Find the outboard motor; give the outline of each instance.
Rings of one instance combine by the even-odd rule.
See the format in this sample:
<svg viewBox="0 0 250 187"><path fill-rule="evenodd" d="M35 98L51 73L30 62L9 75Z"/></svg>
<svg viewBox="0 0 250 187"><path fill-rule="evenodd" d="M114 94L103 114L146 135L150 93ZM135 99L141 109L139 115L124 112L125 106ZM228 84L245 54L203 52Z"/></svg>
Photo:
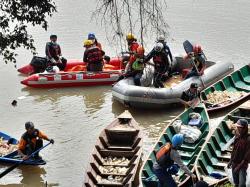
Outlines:
<svg viewBox="0 0 250 187"><path fill-rule="evenodd" d="M37 73L44 72L48 65L48 61L47 58L43 57L33 56L32 61L31 59L30 65L34 67L35 72L33 73Z"/></svg>

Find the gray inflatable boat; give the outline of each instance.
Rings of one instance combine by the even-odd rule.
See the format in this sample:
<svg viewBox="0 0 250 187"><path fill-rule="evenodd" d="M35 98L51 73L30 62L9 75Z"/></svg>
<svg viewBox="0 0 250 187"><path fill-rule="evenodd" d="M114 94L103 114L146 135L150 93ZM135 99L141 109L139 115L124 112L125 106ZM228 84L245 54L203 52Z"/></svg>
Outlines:
<svg viewBox="0 0 250 187"><path fill-rule="evenodd" d="M115 84L112 89L112 94L114 99L129 107L150 108L160 108L168 106L173 103L179 103L182 92L190 87L190 84L194 82L196 83L203 89L209 86L228 74L232 72L234 68L233 64L228 62L217 62L217 63L210 61L206 61L206 68L203 75L199 77L198 76L189 78L190 79L184 80L178 79L178 74L180 74L179 77L183 77L181 75L185 73L186 70L192 67L191 61L187 62L183 62L183 57L176 57L171 66L172 71L175 75L170 78L166 83L167 87L165 88L156 88L152 87L152 77L146 75L149 74L153 74L147 72L154 71L153 65L147 65L144 69L143 75L141 80L142 86L135 86L134 82L132 77L124 79ZM170 84L167 83L170 82Z"/></svg>

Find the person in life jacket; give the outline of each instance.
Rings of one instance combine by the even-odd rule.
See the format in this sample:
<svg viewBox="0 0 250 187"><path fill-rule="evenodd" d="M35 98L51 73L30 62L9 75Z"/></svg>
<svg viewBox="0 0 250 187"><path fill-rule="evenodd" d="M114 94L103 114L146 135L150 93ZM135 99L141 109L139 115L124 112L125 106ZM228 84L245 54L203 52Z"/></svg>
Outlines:
<svg viewBox="0 0 250 187"><path fill-rule="evenodd" d="M193 107L198 105L201 101L200 95L200 91L198 87L198 84L196 83L191 83L189 89L184 91L183 92L180 99L183 104L187 107Z"/></svg>
<svg viewBox="0 0 250 187"><path fill-rule="evenodd" d="M159 36L157 40L157 42L159 42L163 44L163 47L169 57L171 61L172 63L173 61L173 57L170 49L169 46L168 47L166 40L165 42L165 37L163 36Z"/></svg>
<svg viewBox="0 0 250 187"><path fill-rule="evenodd" d="M46 57L47 58L49 62L49 66L57 66L60 70L64 70L64 69L66 66L67 61L64 57L63 59L60 46L57 42L57 35L51 35L50 38L50 42L47 42L46 45L45 49Z"/></svg>
<svg viewBox="0 0 250 187"><path fill-rule="evenodd" d="M239 119L236 123L236 128L235 139L232 145L233 145L233 149L231 153L231 157L227 167L232 169L233 180L235 184L235 187L246 187L247 175L248 166L250 162L250 136L248 132L249 127L248 120L244 119Z"/></svg>
<svg viewBox="0 0 250 187"><path fill-rule="evenodd" d="M173 174L177 174L178 173L178 169L175 165L177 164L183 171L194 179L196 179L196 177L188 168L183 162L180 155L178 151L178 148L183 144L183 140L184 140L183 134L175 134L172 139L172 145L171 143L167 143L159 149L159 150L156 154L156 161L153 165L153 171L159 180L158 185L158 187L166 187L164 186L173 187L177 187L177 185L172 176Z"/></svg>
<svg viewBox="0 0 250 187"><path fill-rule="evenodd" d="M103 57L105 53L104 51L103 51L98 47L94 45L93 44L92 40L85 40L84 42L84 46L86 49L84 53L83 60L83 61L87 63L87 71L102 71L103 67Z"/></svg>
<svg viewBox="0 0 250 187"><path fill-rule="evenodd" d="M97 46L100 50L102 50L102 46L101 43L98 42L96 37L94 33L89 33L88 36L88 40L92 40L93 44L93 45Z"/></svg>
<svg viewBox="0 0 250 187"><path fill-rule="evenodd" d="M128 33L126 37L127 42L128 46L128 50L130 54L135 54L137 49L139 46L138 42L137 44L137 40L136 38L132 33Z"/></svg>
<svg viewBox="0 0 250 187"><path fill-rule="evenodd" d="M196 44L193 48L193 52L188 53L186 57L184 57L184 61L190 60L194 62L192 70L186 75L185 79L187 79L194 76L200 76L204 74L204 71L206 67L206 57L205 57L201 47L200 45Z"/></svg>
<svg viewBox="0 0 250 187"><path fill-rule="evenodd" d="M157 88L162 88L164 87L163 82L163 80L166 80L169 75L170 68L170 64L168 59L168 55L166 51L165 52L164 47L162 43L158 42L148 55L144 58L146 62L153 58L153 60L155 67L154 82L154 86Z"/></svg>
<svg viewBox="0 0 250 187"><path fill-rule="evenodd" d="M22 136L19 142L18 147L18 154L22 156L24 160L27 159L30 154L39 149L43 146L43 141L42 139L49 141L53 144L54 144L54 140L53 139L49 139L48 136L43 133L39 130L34 128L34 124L30 121L25 123L25 127L26 131ZM37 153L34 158L36 159L40 159L39 154Z"/></svg>
<svg viewBox="0 0 250 187"><path fill-rule="evenodd" d="M144 53L145 51L143 47L141 46L139 46L136 51L135 55L131 56L129 63L129 64L131 67L131 76L133 76L135 85L137 86L141 86L140 79L143 73L144 65Z"/></svg>

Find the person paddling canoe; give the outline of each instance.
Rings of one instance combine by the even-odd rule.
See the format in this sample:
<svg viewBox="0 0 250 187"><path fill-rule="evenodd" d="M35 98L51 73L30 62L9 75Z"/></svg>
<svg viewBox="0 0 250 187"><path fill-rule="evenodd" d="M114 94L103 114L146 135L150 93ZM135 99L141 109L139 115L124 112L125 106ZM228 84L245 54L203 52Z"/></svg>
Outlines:
<svg viewBox="0 0 250 187"><path fill-rule="evenodd" d="M18 150L19 156L20 154L25 161L28 157L28 155L30 155L35 151L43 147L43 141L42 139L46 140L54 144L54 140L49 138L47 138L49 137L40 131L41 130L35 129L33 122L28 121L28 122L25 123L25 127L26 131L22 136L19 142L18 146ZM39 157L39 153L38 153L33 157L36 159L41 159L41 157Z"/></svg>

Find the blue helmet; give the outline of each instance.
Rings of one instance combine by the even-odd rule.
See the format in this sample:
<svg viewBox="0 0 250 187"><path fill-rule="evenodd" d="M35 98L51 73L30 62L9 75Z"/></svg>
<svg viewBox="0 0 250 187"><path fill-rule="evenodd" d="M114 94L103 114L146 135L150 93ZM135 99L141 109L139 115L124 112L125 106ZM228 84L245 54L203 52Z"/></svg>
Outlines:
<svg viewBox="0 0 250 187"><path fill-rule="evenodd" d="M183 134L175 134L172 138L172 143L173 147L177 147L182 145L183 143L184 138Z"/></svg>
<svg viewBox="0 0 250 187"><path fill-rule="evenodd" d="M89 33L88 36L88 40L91 40L96 39L95 34L93 33Z"/></svg>

